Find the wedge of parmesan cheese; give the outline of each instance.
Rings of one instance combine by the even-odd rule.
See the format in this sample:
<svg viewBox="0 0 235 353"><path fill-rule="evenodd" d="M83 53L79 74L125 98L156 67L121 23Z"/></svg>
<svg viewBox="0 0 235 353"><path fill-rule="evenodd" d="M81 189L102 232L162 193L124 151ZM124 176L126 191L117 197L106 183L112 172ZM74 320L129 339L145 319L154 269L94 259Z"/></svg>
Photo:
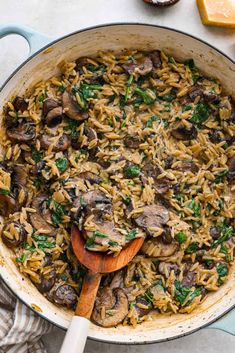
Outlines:
<svg viewBox="0 0 235 353"><path fill-rule="evenodd" d="M202 21L205 25L211 25L227 27L231 28L235 28L235 0L197 0L197 3L201 17Z"/></svg>

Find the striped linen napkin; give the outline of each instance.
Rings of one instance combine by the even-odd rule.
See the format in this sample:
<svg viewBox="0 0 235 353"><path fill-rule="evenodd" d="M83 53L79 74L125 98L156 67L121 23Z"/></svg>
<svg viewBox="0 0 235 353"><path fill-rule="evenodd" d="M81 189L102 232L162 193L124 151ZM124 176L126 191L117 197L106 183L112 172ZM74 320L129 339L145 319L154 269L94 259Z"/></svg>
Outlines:
<svg viewBox="0 0 235 353"><path fill-rule="evenodd" d="M0 278L0 353L46 353L45 348L40 338L44 334L49 332L53 326L37 315L17 299L4 284Z"/></svg>

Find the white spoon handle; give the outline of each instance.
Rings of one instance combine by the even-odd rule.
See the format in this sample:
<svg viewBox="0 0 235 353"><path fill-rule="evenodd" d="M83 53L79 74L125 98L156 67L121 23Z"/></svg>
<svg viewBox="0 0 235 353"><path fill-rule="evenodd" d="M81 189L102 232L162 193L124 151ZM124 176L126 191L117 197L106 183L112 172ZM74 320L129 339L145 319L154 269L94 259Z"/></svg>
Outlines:
<svg viewBox="0 0 235 353"><path fill-rule="evenodd" d="M90 322L88 319L78 316L74 316L67 331L66 335L61 348L60 353L83 353L86 342L90 324Z"/></svg>

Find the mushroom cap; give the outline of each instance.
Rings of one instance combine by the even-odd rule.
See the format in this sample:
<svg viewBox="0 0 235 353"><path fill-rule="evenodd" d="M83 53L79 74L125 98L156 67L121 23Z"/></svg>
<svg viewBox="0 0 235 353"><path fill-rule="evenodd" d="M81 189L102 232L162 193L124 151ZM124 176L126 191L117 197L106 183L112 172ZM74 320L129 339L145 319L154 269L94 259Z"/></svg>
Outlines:
<svg viewBox="0 0 235 353"><path fill-rule="evenodd" d="M18 210L18 206L17 202L14 197L10 195L6 195L0 194L0 211L3 217L4 216L8 216L12 213L16 212Z"/></svg>
<svg viewBox="0 0 235 353"><path fill-rule="evenodd" d="M3 243L9 248L13 248L17 247L21 244L26 240L26 232L23 226L23 225L18 222L12 222L9 227L14 226L14 228L17 232L17 236L16 238L13 234L12 237L13 238L8 237L4 232L9 226L9 223L5 225L2 231L2 235L1 235Z"/></svg>
<svg viewBox="0 0 235 353"><path fill-rule="evenodd" d="M53 151L57 152L60 151L64 151L68 149L71 145L71 141L67 134L63 134L58 140L56 144L53 147ZM40 144L43 149L47 149L52 145L51 138L54 137L47 134L44 134L40 136Z"/></svg>
<svg viewBox="0 0 235 353"><path fill-rule="evenodd" d="M122 288L116 288L112 290L106 286L105 288L101 289L97 297L92 315L91 320L98 325L104 327L113 327L117 325L123 321L128 313L128 300L126 295ZM105 317L103 318L101 314L102 307L105 307Z"/></svg>
<svg viewBox="0 0 235 353"><path fill-rule="evenodd" d="M9 139L16 142L24 142L26 143L31 141L34 140L34 139L36 135L36 128L34 123L30 121L21 121L17 126L9 127L7 128L6 132Z"/></svg>
<svg viewBox="0 0 235 353"><path fill-rule="evenodd" d="M88 115L86 112L81 112L78 108L76 103L73 99L70 93L67 90L63 93L62 98L62 104L64 111L64 112L69 118L74 120L81 121L87 120L89 116Z"/></svg>
<svg viewBox="0 0 235 353"><path fill-rule="evenodd" d="M47 116L46 114L45 122L49 127L53 127L61 123L63 116L63 111L62 107L58 106L48 112Z"/></svg>
<svg viewBox="0 0 235 353"><path fill-rule="evenodd" d="M179 140L192 140L197 138L197 134L198 134L196 127L192 125L193 126L189 129L188 129L185 127L181 126L176 129L172 130L171 133L172 136Z"/></svg>
<svg viewBox="0 0 235 353"><path fill-rule="evenodd" d="M55 235L55 229L52 225L47 222L51 221L50 215L50 211L49 210L45 208L45 203L48 199L48 195L42 195L33 199L31 206L31 208L35 209L37 211L34 213L30 213L29 217L32 224L35 229L37 230L42 229L40 230L45 230L45 234L49 236L51 236Z"/></svg>

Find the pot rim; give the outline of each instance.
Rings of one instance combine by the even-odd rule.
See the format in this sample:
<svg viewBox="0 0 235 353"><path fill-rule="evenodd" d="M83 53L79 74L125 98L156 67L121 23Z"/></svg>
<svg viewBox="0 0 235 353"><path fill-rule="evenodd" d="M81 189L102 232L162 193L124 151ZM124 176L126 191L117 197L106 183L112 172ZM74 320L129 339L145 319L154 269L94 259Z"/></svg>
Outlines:
<svg viewBox="0 0 235 353"><path fill-rule="evenodd" d="M141 22L115 22L111 23L107 23L86 27L82 29L75 31L60 37L54 40L53 39L47 44L35 52L31 55L18 66L8 77L0 87L0 93L8 83L22 67L24 67L29 61L35 57L44 50L61 41L74 35L96 29L119 26L139 26L152 27L167 30L178 33L191 38L207 46L217 52L224 57L234 65L235 65L235 61L230 56L226 54L221 50L204 40L194 35L188 33L184 31L166 26ZM235 305L234 305L231 307L218 317L204 324L197 328L192 330L185 333L179 334L173 337L141 342L127 342L113 341L111 342L107 340L95 338L88 336L88 339L94 341L118 345L147 345L170 341L183 337L187 336L202 329L207 327L211 324L222 318L229 312L235 308ZM34 309L17 294L13 291L9 283L0 275L0 279L6 286L14 295L17 299L25 305L31 310L42 318L58 328L62 329L63 331L67 331L64 327L54 322L50 319L36 310Z"/></svg>

